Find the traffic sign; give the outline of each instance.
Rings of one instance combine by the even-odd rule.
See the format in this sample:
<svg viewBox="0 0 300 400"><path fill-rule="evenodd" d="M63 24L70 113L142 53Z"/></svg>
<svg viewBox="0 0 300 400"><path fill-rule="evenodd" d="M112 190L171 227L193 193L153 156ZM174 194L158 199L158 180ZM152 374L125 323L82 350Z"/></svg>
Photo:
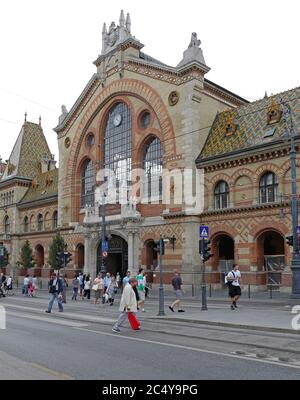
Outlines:
<svg viewBox="0 0 300 400"><path fill-rule="evenodd" d="M297 231L296 232L299 236L300 234L300 226L297 226Z"/></svg>
<svg viewBox="0 0 300 400"><path fill-rule="evenodd" d="M102 252L108 252L109 249L109 245L108 241L103 241L102 244Z"/></svg>
<svg viewBox="0 0 300 400"><path fill-rule="evenodd" d="M107 252L102 252L102 257L105 258L109 255L108 254Z"/></svg>
<svg viewBox="0 0 300 400"><path fill-rule="evenodd" d="M207 226L200 226L200 238L208 238L209 236L209 227Z"/></svg>

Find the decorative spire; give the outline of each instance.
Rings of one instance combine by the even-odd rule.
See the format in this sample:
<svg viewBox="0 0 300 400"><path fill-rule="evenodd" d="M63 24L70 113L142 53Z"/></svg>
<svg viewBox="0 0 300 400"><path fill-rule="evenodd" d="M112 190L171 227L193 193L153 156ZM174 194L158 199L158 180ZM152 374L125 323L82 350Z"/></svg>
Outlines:
<svg viewBox="0 0 300 400"><path fill-rule="evenodd" d="M119 22L121 28L124 28L125 26L125 19L124 12L122 9L121 12Z"/></svg>
<svg viewBox="0 0 300 400"><path fill-rule="evenodd" d="M103 25L102 34L107 34L107 27L105 22Z"/></svg>
<svg viewBox="0 0 300 400"><path fill-rule="evenodd" d="M28 122L27 121L27 110L25 113L24 123Z"/></svg>
<svg viewBox="0 0 300 400"><path fill-rule="evenodd" d="M264 97L265 99L268 98L268 95L266 90L265 93Z"/></svg>
<svg viewBox="0 0 300 400"><path fill-rule="evenodd" d="M42 118L40 114L39 119L39 126L41 127Z"/></svg>
<svg viewBox="0 0 300 400"><path fill-rule="evenodd" d="M131 14L127 13L126 24L126 28L129 34L130 32L131 34L131 20L130 15Z"/></svg>
<svg viewBox="0 0 300 400"><path fill-rule="evenodd" d="M184 52L182 61L179 63L177 67L181 67L188 64L192 62L197 62L201 64L205 67L205 74L209 69L206 65L202 50L200 47L201 43L197 36L197 33L193 32L191 36L191 38L190 43L186 51Z"/></svg>

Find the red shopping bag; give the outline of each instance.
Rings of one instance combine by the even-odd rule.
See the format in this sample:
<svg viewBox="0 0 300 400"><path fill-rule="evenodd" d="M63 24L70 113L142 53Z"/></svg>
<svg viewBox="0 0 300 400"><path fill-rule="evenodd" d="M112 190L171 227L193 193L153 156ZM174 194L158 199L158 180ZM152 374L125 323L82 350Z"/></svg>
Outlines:
<svg viewBox="0 0 300 400"><path fill-rule="evenodd" d="M138 320L135 315L131 312L128 312L128 319L131 326L133 330L137 330L140 326L140 324Z"/></svg>

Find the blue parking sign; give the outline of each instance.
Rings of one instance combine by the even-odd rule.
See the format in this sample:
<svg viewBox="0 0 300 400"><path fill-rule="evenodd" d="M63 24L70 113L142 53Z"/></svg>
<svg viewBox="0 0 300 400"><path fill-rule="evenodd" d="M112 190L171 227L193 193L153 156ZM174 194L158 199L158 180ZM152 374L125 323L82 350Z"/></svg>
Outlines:
<svg viewBox="0 0 300 400"><path fill-rule="evenodd" d="M209 227L207 226L200 226L200 238L208 238L209 236Z"/></svg>

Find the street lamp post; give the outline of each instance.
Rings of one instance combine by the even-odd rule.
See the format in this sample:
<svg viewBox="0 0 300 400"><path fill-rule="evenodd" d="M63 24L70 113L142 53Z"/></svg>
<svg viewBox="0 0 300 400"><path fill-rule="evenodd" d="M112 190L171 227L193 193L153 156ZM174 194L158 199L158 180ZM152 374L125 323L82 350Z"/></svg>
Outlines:
<svg viewBox="0 0 300 400"><path fill-rule="evenodd" d="M105 209L105 193L103 193L102 200L101 210L102 226L101 233L102 231L101 253L102 251L101 258L102 262L101 263L101 273L106 273L106 267L104 253L104 247L103 247L106 240L106 228Z"/></svg>
<svg viewBox="0 0 300 400"><path fill-rule="evenodd" d="M205 260L204 256L205 252L205 239L201 239L201 250L202 268L201 286L202 300L202 305L201 309L202 311L206 311L208 310L207 305L207 297L206 292L207 286L206 288L205 269Z"/></svg>
<svg viewBox="0 0 300 400"><path fill-rule="evenodd" d="M290 106L286 104L281 101L284 111L283 110L285 121L287 125L291 145L290 154L291 173L292 183L291 214L292 212L292 225L293 247L292 261L291 265L292 275L292 298L300 298L300 259L298 237L297 231L298 223L298 211L297 188L296 161L295 135Z"/></svg>
<svg viewBox="0 0 300 400"><path fill-rule="evenodd" d="M164 240L162 236L160 236L159 246L160 252L159 250L160 258L160 278L159 297L159 311L158 316L165 316L164 305L164 295L163 276L163 254Z"/></svg>

